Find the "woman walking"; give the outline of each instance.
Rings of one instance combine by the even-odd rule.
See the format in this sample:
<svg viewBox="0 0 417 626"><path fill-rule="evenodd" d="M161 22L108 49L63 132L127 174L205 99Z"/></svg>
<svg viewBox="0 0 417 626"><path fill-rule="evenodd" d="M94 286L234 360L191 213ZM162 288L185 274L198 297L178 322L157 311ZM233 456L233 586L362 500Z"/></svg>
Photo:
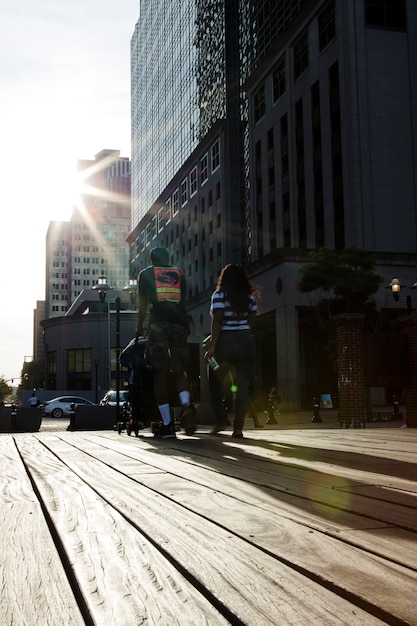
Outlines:
<svg viewBox="0 0 417 626"><path fill-rule="evenodd" d="M209 372L209 384L212 408L217 423L210 434L217 434L227 427L222 418L223 398L231 392L235 398L235 413L232 437L243 437L243 426L249 400L249 387L253 377L255 364L255 342L251 331L257 314L257 306L255 296L255 290L251 285L242 266L237 264L228 264L221 270L215 291L212 295L210 311L212 320L211 325L211 344L204 358L211 366ZM212 358L220 365L217 369L213 368Z"/></svg>

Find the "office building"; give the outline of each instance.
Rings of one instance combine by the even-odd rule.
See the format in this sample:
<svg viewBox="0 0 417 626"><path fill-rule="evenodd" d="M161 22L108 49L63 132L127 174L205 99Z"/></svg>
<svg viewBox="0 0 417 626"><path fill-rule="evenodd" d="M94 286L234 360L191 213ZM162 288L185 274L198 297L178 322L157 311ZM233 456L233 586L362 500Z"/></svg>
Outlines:
<svg viewBox="0 0 417 626"><path fill-rule="evenodd" d="M192 332L190 339L198 345L209 329L209 298L221 266L230 261L244 262L251 279L262 287L259 323L256 334L258 348L257 385L261 396L273 385L279 389L286 410L309 406L318 391L337 394L337 382L323 350L319 352L306 319L311 315L311 301L296 290L299 268L308 261L308 251L323 246L338 249L351 245L376 253L378 271L388 281L397 274L405 284L414 284L417 260L416 211L417 168L416 155L417 137L417 6L409 0L353 0L346 2L334 0L215 2L144 2L132 42L132 153L134 194L130 243L132 274L147 264L149 249L161 244L169 248L172 261L184 267L189 285L188 309ZM376 297L378 307L394 307L389 292L381 288ZM187 57L183 75L173 71L166 58L177 59ZM164 166L151 146L165 145ZM185 84L184 111L177 107L181 84ZM160 107L168 116L152 124L150 118L158 119ZM169 111L179 113L174 123ZM184 151L173 148L180 141Z"/></svg>
<svg viewBox="0 0 417 626"><path fill-rule="evenodd" d="M46 239L46 298L42 317L39 304L35 316L36 359L45 362L45 389L78 390L91 390L95 384L95 396L102 395L115 380L115 369L116 357L114 319L115 296L121 297L124 320L130 320L123 329L123 341L129 341L134 331L136 314L129 310L129 296L124 290L129 281L129 247L126 240L130 231L130 159L120 156L119 150L103 150L96 155L94 160L80 160L77 165L81 191L80 202L75 206L70 221L50 222ZM100 304L97 291L92 291L100 276L105 276L113 291L106 305ZM42 350L39 344L42 337Z"/></svg>
<svg viewBox="0 0 417 626"><path fill-rule="evenodd" d="M94 160L80 160L77 165L81 189L80 203L74 209L69 222L50 222L46 239L46 314L47 318L64 315L82 290L92 288L100 275L105 275L109 283L115 288L122 289L129 280L129 250L126 240L130 230L130 159L120 156L119 150L103 150L96 155Z"/></svg>

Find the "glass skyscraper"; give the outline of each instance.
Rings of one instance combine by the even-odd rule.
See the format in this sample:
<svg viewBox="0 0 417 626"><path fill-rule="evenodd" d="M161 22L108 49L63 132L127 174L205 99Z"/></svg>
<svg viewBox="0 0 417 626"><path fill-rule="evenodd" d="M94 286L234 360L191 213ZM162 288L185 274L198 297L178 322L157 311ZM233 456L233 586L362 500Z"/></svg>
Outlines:
<svg viewBox="0 0 417 626"><path fill-rule="evenodd" d="M131 43L131 100L132 124L132 225L137 224L181 165L199 142L199 105L197 95L197 79L196 72L197 54L195 43L197 8L195 0L142 0L140 16Z"/></svg>

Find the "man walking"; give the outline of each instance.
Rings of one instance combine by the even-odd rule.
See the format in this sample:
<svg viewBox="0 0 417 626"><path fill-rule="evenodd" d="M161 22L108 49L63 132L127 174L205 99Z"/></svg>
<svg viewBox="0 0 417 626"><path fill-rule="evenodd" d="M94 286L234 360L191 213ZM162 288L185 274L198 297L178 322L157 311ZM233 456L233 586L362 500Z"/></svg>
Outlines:
<svg viewBox="0 0 417 626"><path fill-rule="evenodd" d="M190 400L190 393L187 372L189 361L189 352L187 342L189 331L188 322L185 308L186 288L185 276L179 268L169 264L169 253L164 247L155 247L150 254L151 265L140 272L138 279L138 297L139 303L136 336L143 336L143 324L149 310L148 337L148 349L153 375L154 394L163 423L155 435L163 438L176 437L174 423L172 419L169 401L169 380L172 375L182 409L180 417L187 435L193 435L195 428L194 423L195 409Z"/></svg>

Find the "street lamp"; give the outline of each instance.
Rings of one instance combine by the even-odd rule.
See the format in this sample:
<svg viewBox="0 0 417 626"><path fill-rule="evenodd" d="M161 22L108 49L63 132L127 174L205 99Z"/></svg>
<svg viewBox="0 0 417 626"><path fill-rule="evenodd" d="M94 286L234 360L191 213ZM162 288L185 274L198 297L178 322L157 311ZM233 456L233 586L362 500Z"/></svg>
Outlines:
<svg viewBox="0 0 417 626"><path fill-rule="evenodd" d="M135 279L129 279L129 283L122 289L125 291L129 293L130 297L131 309L136 310L137 288L137 280Z"/></svg>
<svg viewBox="0 0 417 626"><path fill-rule="evenodd" d="M390 284L386 287L391 289L394 301L398 302L400 299L400 292L402 288L407 288L407 285L402 285L398 277L392 277ZM412 301L411 296L407 295L406 298L407 310L410 314L412 310ZM408 288L412 289L417 289L417 279L413 285Z"/></svg>
<svg viewBox="0 0 417 626"><path fill-rule="evenodd" d="M95 372L95 402L97 405L98 401L98 368L100 361L97 359L94 360Z"/></svg>
<svg viewBox="0 0 417 626"><path fill-rule="evenodd" d="M98 278L98 280L97 284L92 287L93 290L97 290L99 296L100 302L104 304L106 297L107 290L108 291L112 289L108 283L107 281L107 277L103 275Z"/></svg>
<svg viewBox="0 0 417 626"><path fill-rule="evenodd" d="M391 290L393 297L395 301L399 301L399 296L401 288L401 284L399 278L397 277L393 277L395 278L392 278L390 283L387 288L391 288Z"/></svg>
<svg viewBox="0 0 417 626"><path fill-rule="evenodd" d="M120 364L119 360L120 352L120 306L121 302L120 297L116 297L115 301L116 307L116 419L119 423L120 411ZM108 285L106 276L100 276L96 285L91 288L97 290L101 304L105 303L107 291L113 289ZM110 335L110 302L107 302L108 312L108 332L109 354L109 370L111 373L111 358Z"/></svg>

